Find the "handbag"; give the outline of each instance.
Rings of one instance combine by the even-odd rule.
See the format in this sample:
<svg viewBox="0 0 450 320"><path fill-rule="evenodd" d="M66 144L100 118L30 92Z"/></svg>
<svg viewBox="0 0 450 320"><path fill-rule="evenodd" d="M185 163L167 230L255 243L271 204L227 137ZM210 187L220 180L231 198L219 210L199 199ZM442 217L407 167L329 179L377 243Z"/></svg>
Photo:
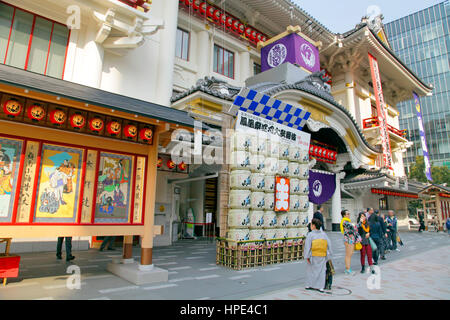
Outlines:
<svg viewBox="0 0 450 320"><path fill-rule="evenodd" d="M376 251L378 249L376 244L374 240L370 237L369 236L369 240L372 251Z"/></svg>
<svg viewBox="0 0 450 320"><path fill-rule="evenodd" d="M361 250L362 248L362 244L359 242L358 241L355 245L355 250Z"/></svg>

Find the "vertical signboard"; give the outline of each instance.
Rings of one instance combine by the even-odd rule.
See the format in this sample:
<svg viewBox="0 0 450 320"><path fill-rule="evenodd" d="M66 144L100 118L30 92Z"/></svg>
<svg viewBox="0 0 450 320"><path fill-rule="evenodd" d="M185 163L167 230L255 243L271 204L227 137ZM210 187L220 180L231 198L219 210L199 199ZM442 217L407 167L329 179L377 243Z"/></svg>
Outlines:
<svg viewBox="0 0 450 320"><path fill-rule="evenodd" d="M421 143L423 152L425 168L425 172L426 176L429 181L432 181L431 170L431 166L428 151L426 140L425 132L422 115L420 101L418 96L414 91L413 93L414 100L417 113L417 114L419 129Z"/></svg>
<svg viewBox="0 0 450 320"><path fill-rule="evenodd" d="M382 88L380 75L378 65L376 58L369 53L369 58L372 77L374 92L376 99L378 118L380 126L380 136L382 141L383 161L383 165L389 169L393 170L392 165L392 159L390 141L388 130L387 121L386 111Z"/></svg>

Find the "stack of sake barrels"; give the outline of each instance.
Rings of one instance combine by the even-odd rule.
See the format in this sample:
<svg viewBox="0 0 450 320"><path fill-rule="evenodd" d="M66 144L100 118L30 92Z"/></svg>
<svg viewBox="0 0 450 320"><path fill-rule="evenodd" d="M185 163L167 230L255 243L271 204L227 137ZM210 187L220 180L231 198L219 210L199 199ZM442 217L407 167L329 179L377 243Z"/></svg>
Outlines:
<svg viewBox="0 0 450 320"><path fill-rule="evenodd" d="M309 187L308 183L309 171L308 167L309 155L306 150L303 154L300 149L293 144L281 144L262 135L256 135L246 132L235 132L231 139L230 188L227 238L234 241L255 240L266 240L268 244L274 243L275 239L300 237L306 234L301 224L303 217L307 217L307 212L309 204L308 197ZM291 179L290 204L290 212L278 213L274 212L275 196L275 175L288 177Z"/></svg>

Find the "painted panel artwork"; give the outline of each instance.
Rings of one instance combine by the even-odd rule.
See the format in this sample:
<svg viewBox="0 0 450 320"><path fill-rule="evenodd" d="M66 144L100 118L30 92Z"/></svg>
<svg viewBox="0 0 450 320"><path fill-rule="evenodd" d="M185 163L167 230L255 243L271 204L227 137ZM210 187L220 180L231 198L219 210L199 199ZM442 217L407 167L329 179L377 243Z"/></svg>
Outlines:
<svg viewBox="0 0 450 320"><path fill-rule="evenodd" d="M129 222L129 215L131 200L131 187L133 163L133 159L131 156L107 153L102 152L100 156L95 209L95 223L125 223Z"/></svg>
<svg viewBox="0 0 450 320"><path fill-rule="evenodd" d="M63 147L54 145L44 144L42 150L41 162L35 213L35 222L75 222L76 216L78 211L81 171L83 156L83 150L81 149Z"/></svg>
<svg viewBox="0 0 450 320"><path fill-rule="evenodd" d="M20 158L22 151L22 146L23 142L19 140L0 138L0 222L11 222L14 204L16 187L17 187L17 182L20 162Z"/></svg>

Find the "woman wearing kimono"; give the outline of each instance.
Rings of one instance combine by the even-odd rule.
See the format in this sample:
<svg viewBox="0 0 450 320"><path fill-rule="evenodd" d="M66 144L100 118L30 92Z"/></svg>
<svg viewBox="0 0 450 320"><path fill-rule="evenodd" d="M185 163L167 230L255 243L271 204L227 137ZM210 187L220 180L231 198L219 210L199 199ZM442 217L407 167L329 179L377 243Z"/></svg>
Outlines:
<svg viewBox="0 0 450 320"><path fill-rule="evenodd" d="M328 260L331 260L332 251L331 250L331 243L325 232L320 229L322 226L320 219L313 219L311 222L311 230L308 234L305 241L304 256L307 261L306 274L307 272L306 287L307 290L317 290L324 293L326 274L326 264Z"/></svg>

